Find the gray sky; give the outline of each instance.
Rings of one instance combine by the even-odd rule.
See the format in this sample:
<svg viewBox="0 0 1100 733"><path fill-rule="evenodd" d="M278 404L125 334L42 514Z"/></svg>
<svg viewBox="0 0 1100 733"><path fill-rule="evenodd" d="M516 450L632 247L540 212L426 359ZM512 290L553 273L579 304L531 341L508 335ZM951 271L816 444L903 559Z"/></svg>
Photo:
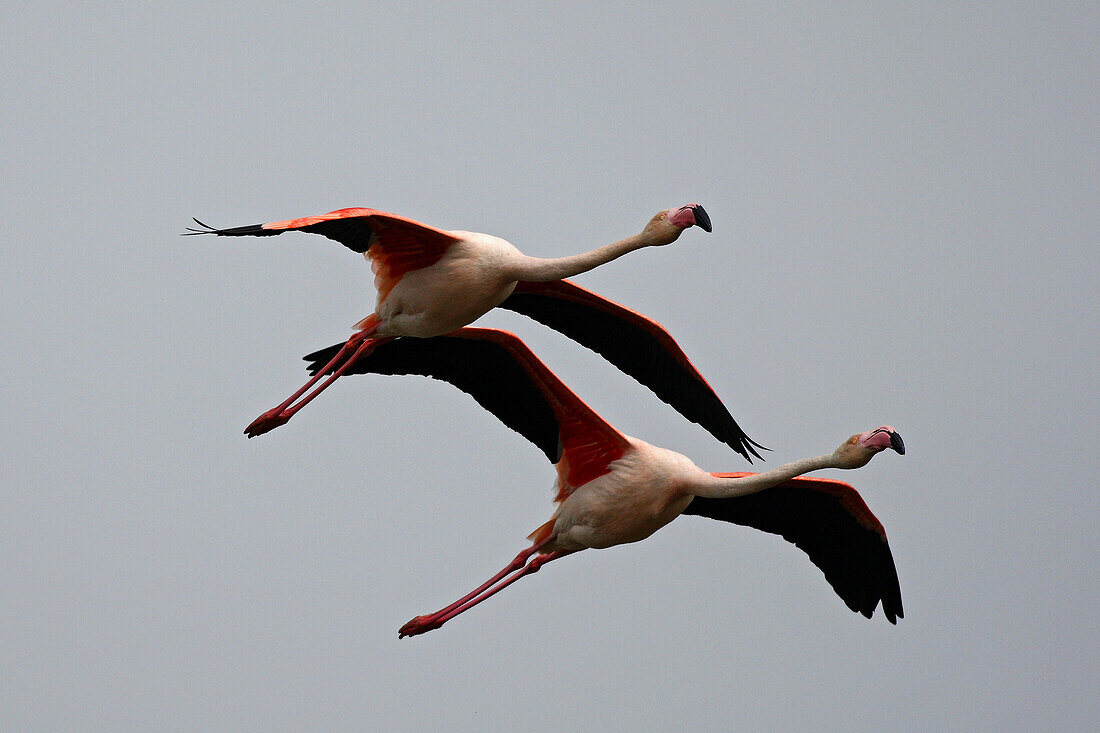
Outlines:
<svg viewBox="0 0 1100 733"><path fill-rule="evenodd" d="M73 3L3 5L2 197L3 375L0 516L0 729L562 729L1084 729L1098 725L1097 330L1098 12L1094 4L785 6L718 3L446 6L408 1L389 9L338 4L121 10ZM673 247L640 251L577 280L668 326L752 437L773 448L768 465L829 451L849 434L888 422L903 434L910 454L881 456L861 472L825 472L854 483L889 530L907 614L897 627L851 614L801 553L778 538L697 518L680 518L645 542L566 558L430 635L398 641L398 626L461 595L501 567L550 514L553 470L541 454L454 388L419 378L347 378L280 430L249 442L240 431L304 380L300 355L343 339L375 302L369 266L333 242L298 234L271 240L180 239L192 214L216 226L246 225L361 205L402 213L433 225L494 233L539 257L572 254L636 232L655 210L691 201L707 206L715 232L688 231ZM597 357L530 320L495 312L478 323L514 330L589 403L622 431L682 452L707 470L746 470L744 461Z"/></svg>

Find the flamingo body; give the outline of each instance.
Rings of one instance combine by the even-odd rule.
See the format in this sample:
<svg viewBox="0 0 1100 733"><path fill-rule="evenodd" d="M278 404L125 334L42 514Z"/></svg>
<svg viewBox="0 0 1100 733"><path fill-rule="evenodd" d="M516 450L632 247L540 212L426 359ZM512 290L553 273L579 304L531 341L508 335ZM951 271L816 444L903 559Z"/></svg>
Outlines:
<svg viewBox="0 0 1100 733"><path fill-rule="evenodd" d="M761 446L747 437L713 390L664 328L651 319L562 279L586 271L641 247L666 245L676 240L684 229L697 225L711 232L710 218L699 204L690 204L657 213L640 233L584 253L556 259L531 258L500 237L472 232L441 230L401 216L366 208L351 208L284 221L218 230L196 221L201 228L186 233L225 236L274 236L290 230L319 234L339 242L370 259L378 292L375 311L354 325L358 330L318 371L331 376L311 391L318 376L276 407L257 418L245 431L251 438L283 424L382 340L399 337L431 338L462 328L498 305L528 315L593 350L654 391L657 396L750 460Z"/></svg>
<svg viewBox="0 0 1100 733"><path fill-rule="evenodd" d="M436 613L415 618L401 629L400 635L424 634L549 562L576 551L602 548L643 540L681 514L695 514L779 534L806 552L850 609L869 617L880 604L891 624L903 615L899 583L884 529L854 488L840 481L800 477L806 472L826 468L854 469L865 465L877 453L889 448L904 454L904 443L890 425L853 435L831 454L795 461L764 473L706 473L683 455L620 433L577 397L514 335L491 329L465 328L447 335L424 340L398 338L379 345L356 362L347 373L421 374L453 383L535 444L557 465L555 514L528 537L533 544L482 586ZM312 372L319 372L336 346L306 356Z"/></svg>
<svg viewBox="0 0 1100 733"><path fill-rule="evenodd" d="M702 471L685 456L625 435L628 445L622 456L607 466L609 471L572 491L560 502L554 515L551 538L539 551L601 549L643 540L677 517L693 499L688 491L693 474Z"/></svg>
<svg viewBox="0 0 1100 733"><path fill-rule="evenodd" d="M381 256L373 257L372 266L375 272L378 295L375 315L379 324L375 333L380 336L408 336L427 338L451 332L469 324L503 302L515 289L517 281L508 277L510 261L521 255L514 246L499 237L467 232L452 232L454 240L438 260L426 266L402 271L385 263Z"/></svg>

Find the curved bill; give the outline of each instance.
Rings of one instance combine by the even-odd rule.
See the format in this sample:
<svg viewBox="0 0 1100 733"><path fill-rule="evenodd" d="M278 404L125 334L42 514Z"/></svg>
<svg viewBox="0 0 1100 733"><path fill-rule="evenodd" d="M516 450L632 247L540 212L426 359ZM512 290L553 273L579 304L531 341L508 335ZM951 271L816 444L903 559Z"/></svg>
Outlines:
<svg viewBox="0 0 1100 733"><path fill-rule="evenodd" d="M691 207L691 210L695 218L695 223L708 233L712 231L712 225L709 216L705 210L701 205L696 204Z"/></svg>

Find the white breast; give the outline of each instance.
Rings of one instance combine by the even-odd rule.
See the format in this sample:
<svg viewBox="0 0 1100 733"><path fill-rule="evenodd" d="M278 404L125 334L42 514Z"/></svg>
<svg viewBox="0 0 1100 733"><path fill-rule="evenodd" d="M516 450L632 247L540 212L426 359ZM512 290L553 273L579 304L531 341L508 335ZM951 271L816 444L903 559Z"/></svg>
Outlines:
<svg viewBox="0 0 1100 733"><path fill-rule="evenodd" d="M620 459L611 464L612 471L578 488L559 507L554 528L557 539L554 547L570 550L589 548L603 548L644 539L679 515L691 500L692 494L684 493L693 475L702 471L683 455L628 437L631 445Z"/></svg>
<svg viewBox="0 0 1100 733"><path fill-rule="evenodd" d="M463 232L453 232L462 239L450 246L442 258L431 266L409 272L402 276L387 296L377 303L376 312L380 322L379 335L429 337L448 333L469 324L499 304L513 292L516 282L508 279L508 260L517 250L505 240L487 235Z"/></svg>

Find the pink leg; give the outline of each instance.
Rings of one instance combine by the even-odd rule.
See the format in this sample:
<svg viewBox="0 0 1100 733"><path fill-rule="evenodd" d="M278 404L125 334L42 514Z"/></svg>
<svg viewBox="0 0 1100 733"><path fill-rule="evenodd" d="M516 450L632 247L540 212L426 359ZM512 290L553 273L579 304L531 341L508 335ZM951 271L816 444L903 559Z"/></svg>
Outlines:
<svg viewBox="0 0 1100 733"><path fill-rule="evenodd" d="M469 601L485 591L505 577L515 571L523 568L529 558L538 551L539 546L533 546L522 551L503 569L484 583L466 595L429 616L438 617L446 614ZM428 618L427 615L419 618Z"/></svg>
<svg viewBox="0 0 1100 733"><path fill-rule="evenodd" d="M536 572L546 563L572 553L573 550L553 552L537 555L528 563L524 564L530 556L538 551L540 545L525 549L505 568L472 592L434 613L416 617L405 624L399 631L399 638L421 634L440 627L447 621L499 592L522 577Z"/></svg>
<svg viewBox="0 0 1100 733"><path fill-rule="evenodd" d="M267 411L253 421L244 431L249 438L265 433L288 422L293 415L316 397L360 358L390 338L370 338L377 326L355 333L331 360L298 390L278 406ZM327 379L311 393L295 405L296 400L327 375Z"/></svg>

